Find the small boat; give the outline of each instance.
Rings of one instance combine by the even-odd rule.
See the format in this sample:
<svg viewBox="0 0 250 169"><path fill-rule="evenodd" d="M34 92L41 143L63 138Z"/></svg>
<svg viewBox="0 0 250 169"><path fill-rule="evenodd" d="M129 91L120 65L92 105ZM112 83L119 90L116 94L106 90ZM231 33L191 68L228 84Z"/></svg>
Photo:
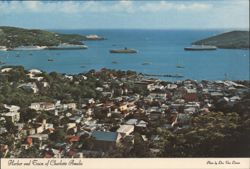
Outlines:
<svg viewBox="0 0 250 169"><path fill-rule="evenodd" d="M0 65L4 65L6 63L1 61L0 60Z"/></svg>
<svg viewBox="0 0 250 169"><path fill-rule="evenodd" d="M97 35L91 34L92 35L87 35L86 38L88 40L104 40L105 38Z"/></svg>
<svg viewBox="0 0 250 169"><path fill-rule="evenodd" d="M52 59L48 59L48 61L55 61Z"/></svg>
<svg viewBox="0 0 250 169"><path fill-rule="evenodd" d="M183 78L184 76L180 74L175 74L173 75L172 76L172 77L177 78Z"/></svg>
<svg viewBox="0 0 250 169"><path fill-rule="evenodd" d="M206 45L193 45L190 47L185 47L184 50L189 51L196 51L211 50L215 50L218 48L216 46Z"/></svg>
<svg viewBox="0 0 250 169"><path fill-rule="evenodd" d="M150 65L150 63L149 62L146 62L142 63L142 65Z"/></svg>
<svg viewBox="0 0 250 169"><path fill-rule="evenodd" d="M113 64L117 64L119 62L115 61L112 61Z"/></svg>
<svg viewBox="0 0 250 169"><path fill-rule="evenodd" d="M133 49L130 49L125 47L124 49L116 49L110 50L110 53L126 53L124 54L133 53L137 53L137 50Z"/></svg>
<svg viewBox="0 0 250 169"><path fill-rule="evenodd" d="M184 66L180 65L176 65L176 68L184 68Z"/></svg>
<svg viewBox="0 0 250 169"><path fill-rule="evenodd" d="M86 66L85 65L81 65L80 68L85 68Z"/></svg>

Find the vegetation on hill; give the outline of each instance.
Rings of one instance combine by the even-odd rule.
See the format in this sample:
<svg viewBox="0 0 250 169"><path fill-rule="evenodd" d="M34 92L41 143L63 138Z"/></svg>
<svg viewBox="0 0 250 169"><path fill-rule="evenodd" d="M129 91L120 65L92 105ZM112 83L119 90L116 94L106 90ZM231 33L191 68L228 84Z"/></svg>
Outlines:
<svg viewBox="0 0 250 169"><path fill-rule="evenodd" d="M11 48L21 46L37 45L40 46L51 46L58 45L61 43L82 44L82 40L87 40L86 36L75 34L62 34L43 30L33 29L25 29L21 28L4 26L0 26L0 46L5 46L9 48Z"/></svg>
<svg viewBox="0 0 250 169"><path fill-rule="evenodd" d="M198 45L211 45L216 46L219 48L237 49L248 49L250 48L249 43L249 31L230 31L232 32L228 32L214 36L204 39L194 42L193 43L193 44Z"/></svg>

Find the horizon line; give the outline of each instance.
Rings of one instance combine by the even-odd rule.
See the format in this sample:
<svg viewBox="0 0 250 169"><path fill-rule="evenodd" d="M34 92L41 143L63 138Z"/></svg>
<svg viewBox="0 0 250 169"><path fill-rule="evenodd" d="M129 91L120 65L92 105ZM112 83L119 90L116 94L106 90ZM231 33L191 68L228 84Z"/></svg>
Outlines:
<svg viewBox="0 0 250 169"><path fill-rule="evenodd" d="M248 28L238 27L230 27L226 28L222 27L221 28L217 27L205 28L95 28L97 27L89 28L49 28L29 27L25 27L9 25L0 25L0 27L13 27L27 29L32 29L55 30L244 30L249 31L249 26Z"/></svg>

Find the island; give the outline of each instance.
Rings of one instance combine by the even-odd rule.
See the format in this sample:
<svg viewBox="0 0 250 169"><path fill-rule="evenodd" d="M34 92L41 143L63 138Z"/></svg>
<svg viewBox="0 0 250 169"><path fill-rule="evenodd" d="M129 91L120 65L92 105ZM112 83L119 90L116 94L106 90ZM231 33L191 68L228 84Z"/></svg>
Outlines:
<svg viewBox="0 0 250 169"><path fill-rule="evenodd" d="M248 49L250 48L249 43L249 31L232 31L224 33L218 35L206 38L192 43L194 45L205 45L216 46L217 48L232 49Z"/></svg>
<svg viewBox="0 0 250 169"><path fill-rule="evenodd" d="M36 29L27 29L15 27L4 26L0 26L0 46L6 47L7 49L11 49L16 48L22 46L33 46L42 47L46 46L47 47L58 46L61 44L82 45L84 45L82 41L91 40L102 40L105 38L95 35L95 39L92 38L88 36L76 34L65 34L48 31L44 30Z"/></svg>

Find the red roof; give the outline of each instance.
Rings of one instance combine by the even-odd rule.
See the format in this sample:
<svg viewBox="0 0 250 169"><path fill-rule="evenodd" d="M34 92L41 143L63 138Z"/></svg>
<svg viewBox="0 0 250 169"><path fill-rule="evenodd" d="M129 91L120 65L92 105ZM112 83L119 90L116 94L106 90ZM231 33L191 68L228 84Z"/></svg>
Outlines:
<svg viewBox="0 0 250 169"><path fill-rule="evenodd" d="M76 142L80 141L80 136L67 136L66 138L71 142Z"/></svg>

